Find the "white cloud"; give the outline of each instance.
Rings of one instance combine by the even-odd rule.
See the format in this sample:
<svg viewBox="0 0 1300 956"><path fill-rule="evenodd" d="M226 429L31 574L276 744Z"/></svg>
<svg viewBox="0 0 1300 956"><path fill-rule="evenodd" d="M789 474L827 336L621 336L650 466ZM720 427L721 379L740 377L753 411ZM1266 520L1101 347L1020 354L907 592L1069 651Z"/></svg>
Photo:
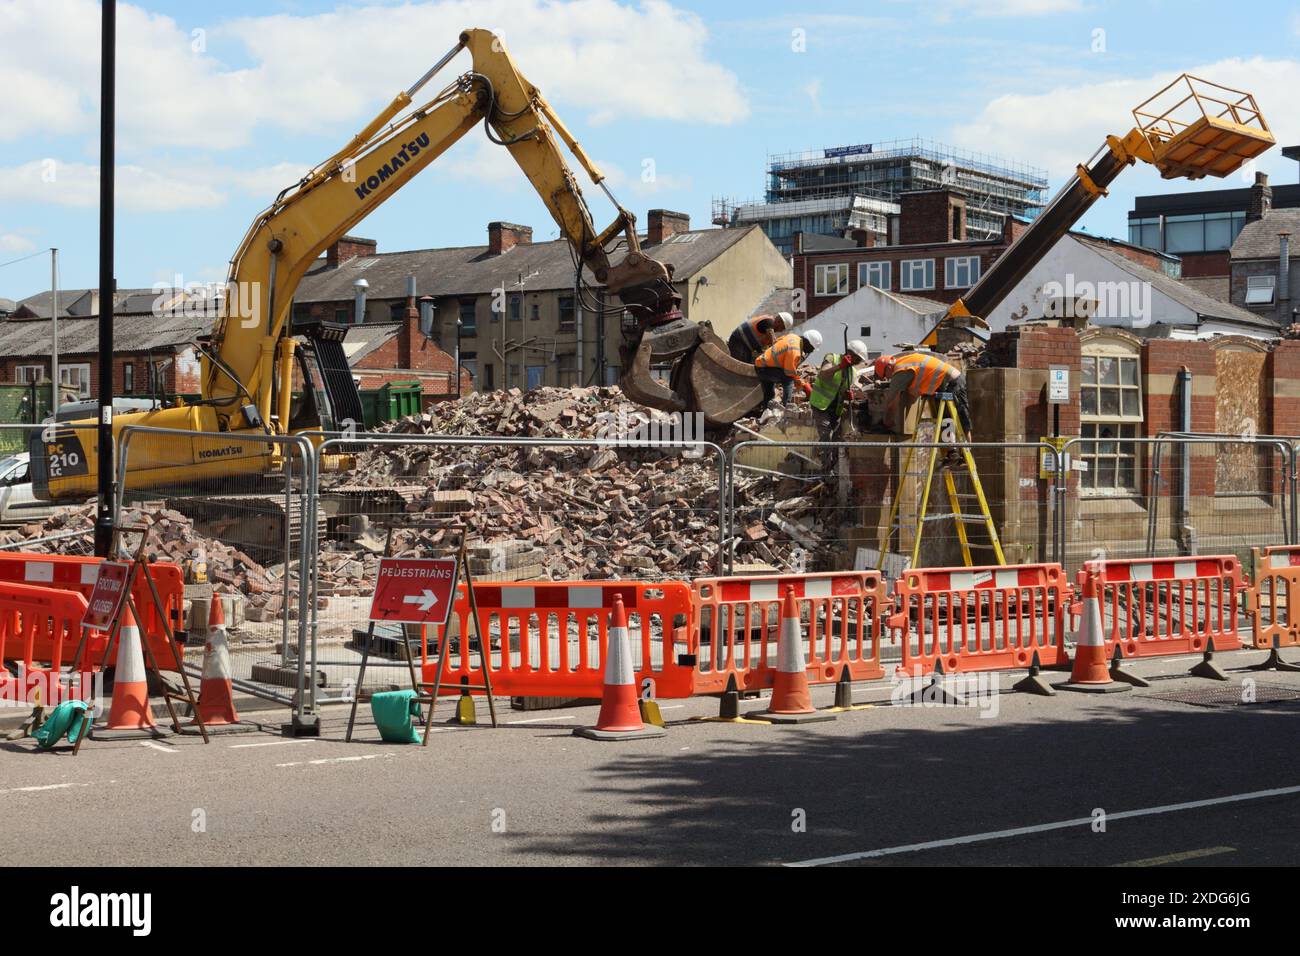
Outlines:
<svg viewBox="0 0 1300 956"><path fill-rule="evenodd" d="M21 254L33 250L36 245L24 236L14 233L7 233L0 231L0 252Z"/></svg>
<svg viewBox="0 0 1300 956"><path fill-rule="evenodd" d="M821 101L822 81L820 78L815 78L802 87L802 91L809 99L811 106L815 114L822 114L822 108Z"/></svg>
<svg viewBox="0 0 1300 956"><path fill-rule="evenodd" d="M965 14L978 17L1019 17L1042 16L1083 11L1084 7L1082 0L943 0L938 7L943 14Z"/></svg>
<svg viewBox="0 0 1300 956"><path fill-rule="evenodd" d="M956 127L951 137L955 144L1010 157L1045 168L1057 183L1072 174L1077 164L1088 159L1104 142L1106 134L1124 135L1134 124L1131 110L1165 87L1177 74L1163 73L1142 78L1106 81L1059 87L1043 93L1002 95L991 101L971 123ZM1287 144L1300 138L1300 118L1290 106L1300 85L1300 60L1256 58L1234 58L1188 68L1190 73L1229 87L1251 92L1279 144ZM1257 167L1265 171L1286 169L1276 148L1257 160Z"/></svg>
<svg viewBox="0 0 1300 956"><path fill-rule="evenodd" d="M622 193L630 193L637 196L646 197L661 193L691 190L694 181L688 176L679 176L659 169L653 157L645 157L636 175L630 175L619 165L606 161L596 161L596 165L605 173L607 186L622 200ZM594 187L589 187L582 181L585 191L589 194Z"/></svg>
<svg viewBox="0 0 1300 956"><path fill-rule="evenodd" d="M709 36L701 19L658 0L631 7L608 0L441 0L397 6L356 6L314 16L273 15L238 19L209 28L202 49L172 18L118 3L118 86L119 142L127 149L167 144L218 149L243 146L260 125L314 134L330 124L358 124L413 81L472 23L497 24L521 70L553 101L585 111L588 123L628 117L725 124L746 117L749 107L735 75L710 60L704 50ZM99 9L94 0L0 0L0 36L5 36L5 56L0 61L0 89L5 89L6 105L0 116L0 140L40 134L95 133L98 89ZM251 66L231 69L214 52L226 43L238 48ZM463 54L434 83L432 92L470 65Z"/></svg>
<svg viewBox="0 0 1300 956"><path fill-rule="evenodd" d="M187 165L167 173L133 164L122 164L117 167L115 182L115 201L124 210L149 212L212 208L222 205L232 192L263 198L268 202L284 187L296 183L306 169L306 165L285 163L257 169L242 170L219 166ZM0 167L0 202L35 202L71 207L94 207L99 201L99 166L92 164L38 160L11 167Z"/></svg>

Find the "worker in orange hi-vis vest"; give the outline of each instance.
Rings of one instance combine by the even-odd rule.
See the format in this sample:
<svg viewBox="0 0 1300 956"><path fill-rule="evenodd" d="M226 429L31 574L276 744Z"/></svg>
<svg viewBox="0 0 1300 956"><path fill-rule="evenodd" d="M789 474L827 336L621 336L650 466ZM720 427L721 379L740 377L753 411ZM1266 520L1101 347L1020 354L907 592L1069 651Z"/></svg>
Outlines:
<svg viewBox="0 0 1300 956"><path fill-rule="evenodd" d="M744 321L732 332L728 340L728 350L731 357L751 365L761 353L773 344L777 337L789 329L793 324L793 316L788 312L780 312L774 315L760 314Z"/></svg>
<svg viewBox="0 0 1300 956"><path fill-rule="evenodd" d="M759 356L754 363L756 373L762 384L765 405L774 400L776 384L782 386L782 402L788 405L791 401L793 386L798 379L797 371L804 358L822 345L822 336L817 330L810 330L802 335L790 333L780 337ZM806 394L811 392L811 387L804 383L803 387Z"/></svg>
<svg viewBox="0 0 1300 956"><path fill-rule="evenodd" d="M875 361L874 377L890 383L890 398L886 406L886 413L890 415L905 392L915 398L933 396L944 391L952 394L959 419L969 441L973 440L971 416L966 380L960 369L932 353L924 351L911 351L892 356L882 356Z"/></svg>

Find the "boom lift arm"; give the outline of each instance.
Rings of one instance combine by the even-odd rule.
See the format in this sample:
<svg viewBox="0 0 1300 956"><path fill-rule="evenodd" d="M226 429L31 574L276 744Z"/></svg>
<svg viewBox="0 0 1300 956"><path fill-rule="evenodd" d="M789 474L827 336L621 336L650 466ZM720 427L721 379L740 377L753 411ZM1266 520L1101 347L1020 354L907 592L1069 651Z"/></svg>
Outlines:
<svg viewBox="0 0 1300 956"><path fill-rule="evenodd" d="M1223 87L1184 73L1133 111L1135 126L1122 138L1111 135L1088 163L1079 165L1075 174L1033 222L963 297L953 304L919 344L934 348L941 329L956 324L980 338L988 326L985 318L1106 191L1122 171L1139 160L1154 165L1165 179L1183 177L1194 180L1209 175L1223 178L1272 146L1275 140L1251 94Z"/></svg>

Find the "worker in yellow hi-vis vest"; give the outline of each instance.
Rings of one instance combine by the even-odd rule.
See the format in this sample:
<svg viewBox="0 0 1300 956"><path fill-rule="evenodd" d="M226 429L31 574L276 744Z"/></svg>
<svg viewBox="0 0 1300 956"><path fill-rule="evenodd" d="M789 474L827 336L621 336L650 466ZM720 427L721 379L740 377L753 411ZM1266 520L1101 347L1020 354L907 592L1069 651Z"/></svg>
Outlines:
<svg viewBox="0 0 1300 956"><path fill-rule="evenodd" d="M775 396L775 385L780 384L782 388L782 402L788 405L791 401L793 386L798 378L797 371L804 358L822 345L822 336L817 330L810 330L803 335L792 333L781 336L754 361L755 371L762 384L765 405L770 403ZM811 391L810 387L805 387L806 393Z"/></svg>
<svg viewBox="0 0 1300 956"><path fill-rule="evenodd" d="M886 413L891 414L905 392L915 398L934 396L940 393L952 393L959 420L969 442L973 439L972 426L966 380L960 369L932 353L923 351L911 351L892 356L882 356L875 361L874 377L890 382L891 396L886 406Z"/></svg>

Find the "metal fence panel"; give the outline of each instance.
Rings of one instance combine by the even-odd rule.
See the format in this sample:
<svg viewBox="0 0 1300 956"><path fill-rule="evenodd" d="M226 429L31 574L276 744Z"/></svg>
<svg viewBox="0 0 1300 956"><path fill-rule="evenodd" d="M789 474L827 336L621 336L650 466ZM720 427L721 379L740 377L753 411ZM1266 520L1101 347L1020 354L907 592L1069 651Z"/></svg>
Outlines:
<svg viewBox="0 0 1300 956"><path fill-rule="evenodd" d="M316 449L320 481L316 502L322 536L317 555L312 640L316 652L314 669L324 684L323 700L349 697L363 648L378 559L392 534L391 552L410 556L446 553L455 541L454 529L465 529L471 570L476 583L611 580L652 582L688 578L717 570L725 533L726 453L708 442L384 434L335 434ZM367 690L407 684L401 626L378 626L367 669ZM573 621L551 623L572 654L595 653L596 632ZM493 634L493 640L533 659L542 653L541 625L524 633ZM650 621L652 631L660 638L672 622ZM560 644L552 639L546 653L559 660ZM453 622L453 649L460 647Z"/></svg>
<svg viewBox="0 0 1300 956"><path fill-rule="evenodd" d="M307 580L299 571L315 552L314 513L310 491L314 484L314 458L307 440L240 433L201 433L127 425L119 435L116 521L151 527L155 554L181 564L185 572L191 608L190 633L202 634L206 628L207 597L220 595L225 606L234 683L241 689L270 700L310 710L311 694L298 694L306 671L301 648L306 635ZM174 465L181 459L207 460L216 454L240 462L231 474L179 483ZM191 640L185 650L186 663L197 672L202 665L203 641Z"/></svg>
<svg viewBox="0 0 1300 956"><path fill-rule="evenodd" d="M1293 542L1294 446L1289 440L1267 437L1197 436L1169 436L1146 439L1071 439L1062 449L1069 465L1055 491L1066 519L1059 532L1062 563L1072 575L1088 559L1233 554L1247 567L1251 548Z"/></svg>
<svg viewBox="0 0 1300 956"><path fill-rule="evenodd" d="M731 450L730 524L733 530L726 553L732 573L753 572L765 567L798 573L882 567L891 578L911 563L915 551L918 567L997 564L986 522L971 520L981 513L972 481L956 456L963 447L971 451L991 518L1007 562L1021 564L1051 560L1054 553L1052 481L1042 462L1053 450L1045 444L874 442L820 442L779 440L738 442ZM923 521L919 520L931 455L935 460ZM967 563L960 543L964 531L972 559ZM954 510L945 481L948 474L953 476Z"/></svg>

